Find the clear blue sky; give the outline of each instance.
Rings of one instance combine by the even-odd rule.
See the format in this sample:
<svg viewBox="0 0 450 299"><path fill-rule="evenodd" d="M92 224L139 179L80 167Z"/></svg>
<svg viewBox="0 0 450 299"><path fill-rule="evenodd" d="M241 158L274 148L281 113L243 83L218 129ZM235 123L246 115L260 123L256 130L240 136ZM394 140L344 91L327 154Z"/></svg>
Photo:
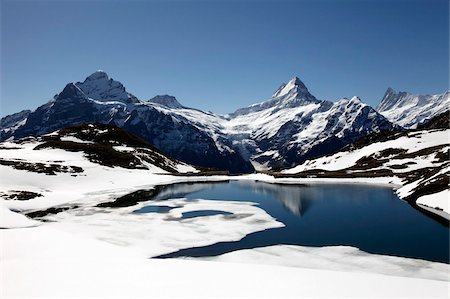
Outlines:
<svg viewBox="0 0 450 299"><path fill-rule="evenodd" d="M105 70L111 77L122 82L129 91L141 99L148 99L158 94L172 94L184 105L221 113L232 112L237 108L268 99L281 83L297 75L317 98L332 100L357 95L370 105L376 105L389 85L397 90L432 94L447 91L449 82L449 4L447 0L286 1L38 1L1 1L1 116L27 108L34 109L62 90L66 83L81 80L97 69Z"/></svg>

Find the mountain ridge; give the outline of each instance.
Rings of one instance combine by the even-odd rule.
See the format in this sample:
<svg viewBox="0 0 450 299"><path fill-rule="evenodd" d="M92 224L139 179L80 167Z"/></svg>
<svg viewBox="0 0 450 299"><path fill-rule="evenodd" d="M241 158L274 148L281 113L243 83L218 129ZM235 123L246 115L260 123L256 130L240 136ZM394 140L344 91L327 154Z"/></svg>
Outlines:
<svg viewBox="0 0 450 299"><path fill-rule="evenodd" d="M104 71L97 71L86 78L83 82L69 83L54 99L39 107L33 112L25 113L23 119L17 121L14 127L0 127L0 139L17 138L33 135L41 135L74 124L96 122L115 125L125 129L153 144L160 150L179 160L198 166L225 169L235 173L266 169L291 167L317 155L328 154L370 133L386 130L395 130L399 128L357 97L349 99L343 98L336 102L319 100L309 92L306 86L298 77L294 77L287 83L282 84L268 100L239 109L228 115L221 115L183 106L175 97L167 95L156 96L146 101L140 100L126 90L121 83L111 78Z"/></svg>
<svg viewBox="0 0 450 299"><path fill-rule="evenodd" d="M398 92L389 87L385 93L381 101L376 108L379 112L392 122L408 129L414 129L419 125L436 116L449 110L450 104L450 91L447 91L441 94L431 95L422 95L405 92Z"/></svg>

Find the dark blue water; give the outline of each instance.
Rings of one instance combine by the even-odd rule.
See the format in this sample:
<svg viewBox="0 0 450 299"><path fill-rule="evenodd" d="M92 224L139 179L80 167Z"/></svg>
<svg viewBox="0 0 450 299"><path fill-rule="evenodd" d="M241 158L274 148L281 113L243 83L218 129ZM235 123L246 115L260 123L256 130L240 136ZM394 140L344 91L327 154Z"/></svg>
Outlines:
<svg viewBox="0 0 450 299"><path fill-rule="evenodd" d="M233 213L228 212L224 211L212 210L201 210L199 211L193 211L182 213L182 219L188 219L198 217L210 216L217 215L233 215Z"/></svg>
<svg viewBox="0 0 450 299"><path fill-rule="evenodd" d="M136 213L166 213L170 211L174 207L164 206L150 205L152 206L145 206L133 212Z"/></svg>
<svg viewBox="0 0 450 299"><path fill-rule="evenodd" d="M224 183L192 184L179 184L168 186L153 200L183 197L194 200L199 198L217 200L250 201L259 203L260 207L276 219L284 223L286 227L267 230L251 234L239 241L218 243L210 246L185 249L164 257L187 256L212 256L236 250L280 244L311 246L345 245L357 247L364 251L374 253L418 258L449 263L449 228L415 209L408 204L398 199L392 189L384 187L360 185L334 185L328 184L306 185L285 185L256 182L244 182L233 181Z"/></svg>

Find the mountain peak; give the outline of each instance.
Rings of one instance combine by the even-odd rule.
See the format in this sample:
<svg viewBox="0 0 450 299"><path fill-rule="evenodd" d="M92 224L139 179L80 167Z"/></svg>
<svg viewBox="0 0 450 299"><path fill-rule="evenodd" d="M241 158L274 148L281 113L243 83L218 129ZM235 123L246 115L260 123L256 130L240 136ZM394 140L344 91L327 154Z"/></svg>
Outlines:
<svg viewBox="0 0 450 299"><path fill-rule="evenodd" d="M116 81L109 77L107 73L101 70L98 70L87 77L83 82L78 82L74 84L83 91L88 97L102 102L109 101L118 101L124 103L138 102L137 98L127 92L125 88L120 81Z"/></svg>
<svg viewBox="0 0 450 299"><path fill-rule="evenodd" d="M173 108L177 109L179 108L183 108L183 107L177 100L174 96L166 95L158 95L152 98L153 99L148 100L148 102L155 103L168 108Z"/></svg>
<svg viewBox="0 0 450 299"><path fill-rule="evenodd" d="M314 103L319 103L320 101L315 98L308 90L302 81L295 75L288 83L283 83L278 89L272 96L271 98L266 101L260 103L254 104L245 108L241 108L230 114L230 117L234 117L246 114L276 107L280 109L296 107L308 105Z"/></svg>
<svg viewBox="0 0 450 299"><path fill-rule="evenodd" d="M396 93L396 92L393 88L389 87L388 87L386 91L386 94L392 93Z"/></svg>
<svg viewBox="0 0 450 299"><path fill-rule="evenodd" d="M393 88L389 87L386 91L381 101L378 105L376 109L376 110L381 111L387 110L392 108L396 103L400 94L401 93L396 92Z"/></svg>
<svg viewBox="0 0 450 299"><path fill-rule="evenodd" d="M109 80L109 76L108 75L105 71L101 70L97 70L86 78L85 81L98 80Z"/></svg>
<svg viewBox="0 0 450 299"><path fill-rule="evenodd" d="M357 96L353 96L350 101L353 102L358 103L362 103L361 99Z"/></svg>
<svg viewBox="0 0 450 299"><path fill-rule="evenodd" d="M303 82L296 76L295 76L287 83L290 84L291 84L295 86L303 87L305 86Z"/></svg>
<svg viewBox="0 0 450 299"><path fill-rule="evenodd" d="M273 95L272 98L278 97L282 97L293 92L302 93L309 93L309 92L304 83L296 76L295 76L287 83L283 83Z"/></svg>

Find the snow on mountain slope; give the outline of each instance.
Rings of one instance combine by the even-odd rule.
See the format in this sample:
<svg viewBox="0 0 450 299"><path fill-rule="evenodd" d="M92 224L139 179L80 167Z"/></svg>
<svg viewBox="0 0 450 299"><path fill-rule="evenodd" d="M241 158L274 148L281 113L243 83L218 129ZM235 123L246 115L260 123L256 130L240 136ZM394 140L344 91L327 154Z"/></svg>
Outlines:
<svg viewBox="0 0 450 299"><path fill-rule="evenodd" d="M450 109L450 91L436 95L417 95L406 92L395 92L392 88L388 88L382 100L376 109L380 113L392 122L405 128L415 128L420 124Z"/></svg>
<svg viewBox="0 0 450 299"><path fill-rule="evenodd" d="M86 78L84 82L78 82L74 84L81 89L87 97L103 102L113 102L115 101L123 103L135 103L140 101L136 97L126 91L124 86L119 82L114 80L108 76L106 72L100 70L95 72Z"/></svg>
<svg viewBox="0 0 450 299"><path fill-rule="evenodd" d="M174 109L167 105L155 105L151 103L155 109L173 117L181 122L188 122L196 126L200 130L207 133L214 140L217 147L223 150L236 151L246 160L250 160L256 169L267 169L275 166L283 167L297 163L312 149L331 138L335 138L339 140L333 147L329 144L325 147L333 150L347 144L353 140L375 131L388 130L393 128L391 124L375 111L355 97L350 100L344 99L336 103L318 100L311 94L299 78L295 77L286 84L283 84L274 94L272 98L264 102L240 109L227 116L223 116L194 109L182 107ZM292 150L288 159L283 154Z"/></svg>
<svg viewBox="0 0 450 299"><path fill-rule="evenodd" d="M223 116L209 112L204 112L200 110L185 107L172 101L168 103L165 97L164 104L161 104L160 96L158 96L145 103L146 106L150 106L162 113L171 117L178 122L191 124L201 131L206 133L214 140L215 144L220 150L225 151L234 152L234 149L227 145L227 136L223 132L228 120ZM160 98L156 101L154 99L156 98ZM173 97L172 97L175 101L177 100Z"/></svg>

